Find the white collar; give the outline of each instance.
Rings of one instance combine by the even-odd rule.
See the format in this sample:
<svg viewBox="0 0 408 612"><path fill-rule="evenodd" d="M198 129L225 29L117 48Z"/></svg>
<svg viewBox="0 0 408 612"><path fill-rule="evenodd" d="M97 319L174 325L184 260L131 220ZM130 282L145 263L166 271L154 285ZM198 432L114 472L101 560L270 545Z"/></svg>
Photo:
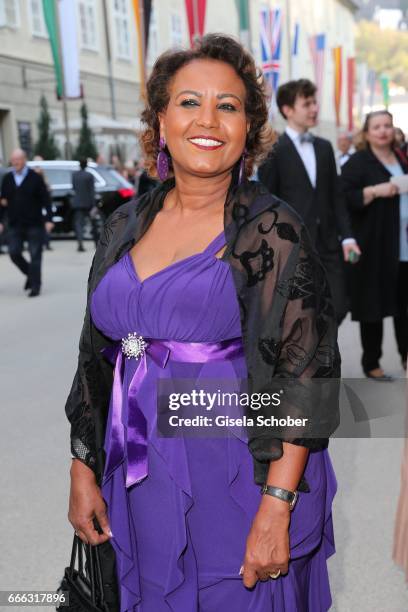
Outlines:
<svg viewBox="0 0 408 612"><path fill-rule="evenodd" d="M293 142L297 141L300 142L300 138L304 132L299 132L288 125L287 125L285 129L286 134L288 135Z"/></svg>

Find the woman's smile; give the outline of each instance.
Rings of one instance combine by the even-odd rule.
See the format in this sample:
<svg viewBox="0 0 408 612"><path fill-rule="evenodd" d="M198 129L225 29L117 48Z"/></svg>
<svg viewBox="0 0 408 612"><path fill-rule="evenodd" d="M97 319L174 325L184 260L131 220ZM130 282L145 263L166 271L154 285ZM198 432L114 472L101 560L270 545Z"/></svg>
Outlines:
<svg viewBox="0 0 408 612"><path fill-rule="evenodd" d="M188 138L188 141L196 147L200 149L209 151L218 149L224 146L225 142L217 139L206 136L193 136L195 137Z"/></svg>

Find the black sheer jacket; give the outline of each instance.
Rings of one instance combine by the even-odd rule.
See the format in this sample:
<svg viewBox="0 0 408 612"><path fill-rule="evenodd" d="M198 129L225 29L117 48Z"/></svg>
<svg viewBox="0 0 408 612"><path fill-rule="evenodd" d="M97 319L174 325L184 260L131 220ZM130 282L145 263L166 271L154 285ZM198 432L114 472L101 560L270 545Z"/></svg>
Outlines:
<svg viewBox="0 0 408 612"><path fill-rule="evenodd" d="M340 357L337 344L337 327L324 271L303 224L293 209L270 194L260 183L247 182L238 187L231 187L227 196L224 211L224 224L227 246L222 258L231 268L240 309L243 341L248 373L249 392L268 392L276 378L303 379L340 377ZM166 194L174 187L174 178L135 201L130 201L116 210L107 221L93 260L88 280L88 302L79 347L78 366L66 405L66 413L71 425L71 449L73 456L79 458L95 471L98 484L102 478L105 457L103 447L113 377L112 366L101 356L101 350L112 342L96 328L90 316L90 296L109 267L115 263L142 237L163 205ZM278 437L263 429L249 434L249 448L254 460L254 476L257 483L265 482L270 461L282 457L282 440L315 449L326 447L328 438L285 438L285 434ZM330 403L325 416L331 434L338 424L336 411ZM301 416L302 408L297 407L297 414Z"/></svg>

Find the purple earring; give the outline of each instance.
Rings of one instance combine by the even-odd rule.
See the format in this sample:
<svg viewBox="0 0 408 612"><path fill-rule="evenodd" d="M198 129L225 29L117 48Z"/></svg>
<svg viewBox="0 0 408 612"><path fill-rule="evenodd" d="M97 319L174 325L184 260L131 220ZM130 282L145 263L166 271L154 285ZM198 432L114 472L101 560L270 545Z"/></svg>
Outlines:
<svg viewBox="0 0 408 612"><path fill-rule="evenodd" d="M241 184L245 179L245 160L247 153L247 149L245 148L242 155L240 163L239 170L238 184Z"/></svg>
<svg viewBox="0 0 408 612"><path fill-rule="evenodd" d="M169 158L164 150L166 146L166 142L164 137L160 137L159 146L160 150L157 157L157 164L156 162L157 172L159 177L162 182L166 180L168 176L169 170Z"/></svg>

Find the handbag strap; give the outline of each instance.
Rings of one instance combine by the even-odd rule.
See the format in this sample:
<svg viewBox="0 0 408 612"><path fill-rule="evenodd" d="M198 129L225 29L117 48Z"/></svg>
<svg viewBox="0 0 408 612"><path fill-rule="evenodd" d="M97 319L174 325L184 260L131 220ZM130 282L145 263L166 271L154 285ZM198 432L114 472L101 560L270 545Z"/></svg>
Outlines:
<svg viewBox="0 0 408 612"><path fill-rule="evenodd" d="M83 547L84 545L82 541L77 535L78 541L78 570L81 575L83 574L84 563L83 562Z"/></svg>
<svg viewBox="0 0 408 612"><path fill-rule="evenodd" d="M90 578L91 594L91 600L94 605L96 604L96 592L95 577L94 554L94 547L88 544L87 546L87 550L88 566Z"/></svg>
<svg viewBox="0 0 408 612"><path fill-rule="evenodd" d="M77 553L77 551L78 543L76 534L74 534L71 556L69 568L71 576L74 570Z"/></svg>
<svg viewBox="0 0 408 612"><path fill-rule="evenodd" d="M97 574L100 587L101 600L100 602L103 607L105 607L105 596L103 579L102 575L101 566L98 547L96 547L94 553L95 551L95 557Z"/></svg>
<svg viewBox="0 0 408 612"><path fill-rule="evenodd" d="M100 605L107 610L102 573L98 547L83 543L79 536L74 535L69 570L72 578L77 562L78 568L77 570L80 575L84 575L84 552L87 564L86 562L85 572L89 577L89 581L91 589L91 601L94 606ZM96 602L98 593L100 601Z"/></svg>

